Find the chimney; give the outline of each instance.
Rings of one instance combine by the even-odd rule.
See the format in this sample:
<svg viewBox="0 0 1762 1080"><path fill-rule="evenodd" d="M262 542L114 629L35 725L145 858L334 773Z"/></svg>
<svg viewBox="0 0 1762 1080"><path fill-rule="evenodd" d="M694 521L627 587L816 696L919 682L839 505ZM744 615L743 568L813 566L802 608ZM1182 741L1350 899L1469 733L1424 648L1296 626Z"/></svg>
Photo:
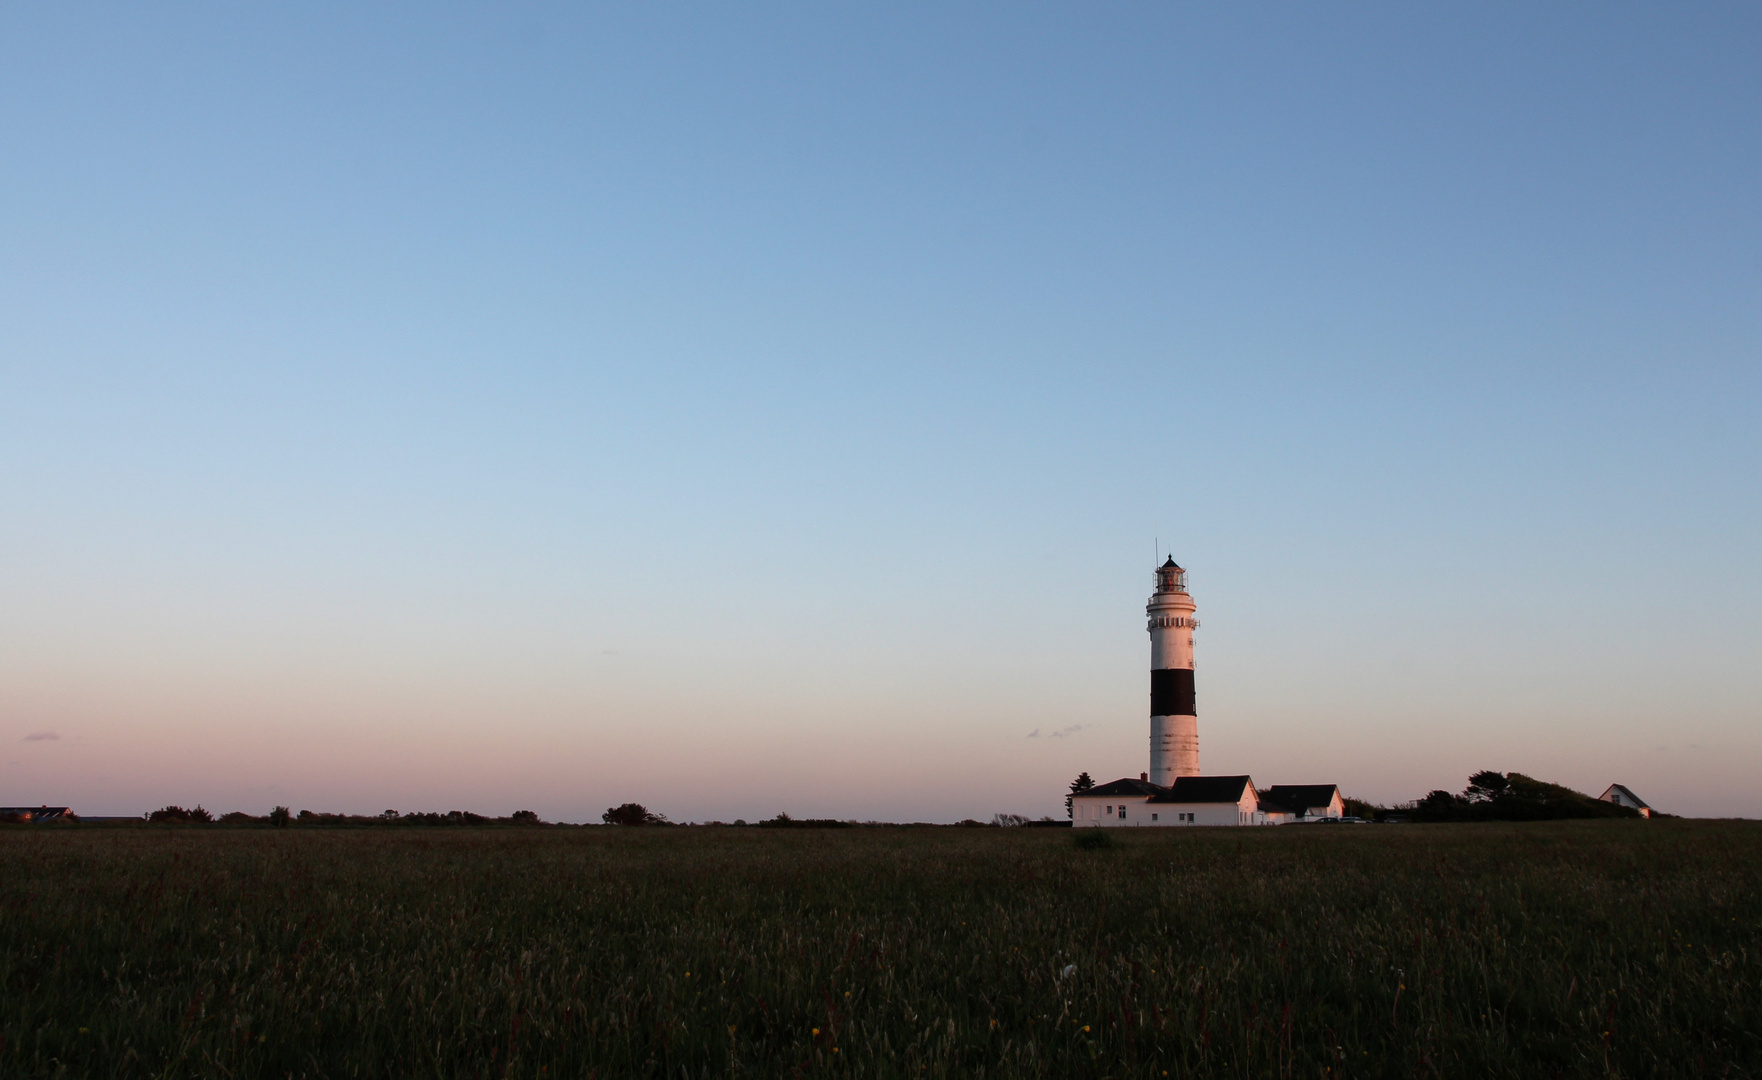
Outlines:
<svg viewBox="0 0 1762 1080"><path fill-rule="evenodd" d="M1141 772L1140 779L1142 781L1148 781L1148 772Z"/></svg>

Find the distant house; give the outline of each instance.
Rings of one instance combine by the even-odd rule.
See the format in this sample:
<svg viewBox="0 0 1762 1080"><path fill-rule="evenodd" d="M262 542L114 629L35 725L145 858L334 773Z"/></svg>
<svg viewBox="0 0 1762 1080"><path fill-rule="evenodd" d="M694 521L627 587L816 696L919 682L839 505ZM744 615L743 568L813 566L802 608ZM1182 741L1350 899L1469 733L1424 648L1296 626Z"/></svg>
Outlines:
<svg viewBox="0 0 1762 1080"><path fill-rule="evenodd" d="M78 820L69 807L58 807L42 806L40 807L0 807L0 821L9 821L33 823L55 820Z"/></svg>
<svg viewBox="0 0 1762 1080"><path fill-rule="evenodd" d="M1074 827L1163 824L1159 811L1148 810L1149 801L1168 790L1144 779L1125 779L1116 780L1072 795L1072 817Z"/></svg>
<svg viewBox="0 0 1762 1080"><path fill-rule="evenodd" d="M1321 784L1317 785L1274 785L1260 793L1260 809L1270 822L1281 823L1343 817L1344 805L1337 785Z"/></svg>
<svg viewBox="0 0 1762 1080"><path fill-rule="evenodd" d="M1147 826L1152 827L1265 825L1296 819L1297 809L1279 809L1269 813L1264 795L1256 789L1248 775L1231 776L1178 776L1172 786L1162 787L1143 778L1118 780L1072 795L1072 820L1075 827L1100 827ZM1278 805L1299 808L1302 813L1322 816L1333 806L1332 816L1340 816L1341 801L1333 785L1307 785L1276 789L1306 794L1294 795Z"/></svg>
<svg viewBox="0 0 1762 1080"><path fill-rule="evenodd" d="M1260 797L1248 775L1233 776L1178 776L1173 785L1153 802L1163 813L1174 812L1176 825L1248 825L1268 823L1259 811Z"/></svg>
<svg viewBox="0 0 1762 1080"><path fill-rule="evenodd" d="M1637 810L1642 817L1648 818L1653 816L1653 810L1648 804L1623 785L1613 783L1598 799Z"/></svg>

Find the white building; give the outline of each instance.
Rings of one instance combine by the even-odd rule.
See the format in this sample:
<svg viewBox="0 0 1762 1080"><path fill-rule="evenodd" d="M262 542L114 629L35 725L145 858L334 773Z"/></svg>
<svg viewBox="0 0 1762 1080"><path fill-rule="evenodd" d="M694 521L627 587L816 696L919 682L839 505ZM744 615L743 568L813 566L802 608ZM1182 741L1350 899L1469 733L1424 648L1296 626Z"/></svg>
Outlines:
<svg viewBox="0 0 1762 1080"><path fill-rule="evenodd" d="M1612 784L1599 798L1600 800L1631 808L1637 810L1642 817L1650 818L1653 814L1652 808L1629 789L1619 784Z"/></svg>
<svg viewBox="0 0 1762 1080"><path fill-rule="evenodd" d="M1147 606L1151 650L1150 769L1137 779L1124 778L1071 796L1072 824L1078 827L1259 825L1342 817L1344 804L1336 785L1279 785L1260 792L1248 776L1202 776L1199 771L1193 632L1200 624L1193 616L1196 606L1186 587L1186 572L1171 557L1155 571L1155 590Z"/></svg>
<svg viewBox="0 0 1762 1080"><path fill-rule="evenodd" d="M1249 776L1178 777L1170 787L1157 786L1142 775L1139 779L1122 779L1072 795L1072 820L1075 827L1154 827L1263 825L1342 817L1343 802L1335 785L1290 785L1258 790Z"/></svg>
<svg viewBox="0 0 1762 1080"><path fill-rule="evenodd" d="M1339 818L1345 815L1343 799L1336 784L1320 785L1274 785L1261 792L1261 810L1274 823L1313 821L1325 818Z"/></svg>

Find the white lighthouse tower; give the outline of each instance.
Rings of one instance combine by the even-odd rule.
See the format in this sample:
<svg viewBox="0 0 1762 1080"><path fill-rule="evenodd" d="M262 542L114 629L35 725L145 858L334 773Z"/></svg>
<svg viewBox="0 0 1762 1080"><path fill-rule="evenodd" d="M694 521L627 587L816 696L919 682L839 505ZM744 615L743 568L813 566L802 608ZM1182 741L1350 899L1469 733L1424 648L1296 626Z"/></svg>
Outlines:
<svg viewBox="0 0 1762 1080"><path fill-rule="evenodd" d="M1171 787L1177 777L1200 775L1194 677L1193 631L1200 624L1193 616L1196 605L1186 589L1186 571L1170 558L1156 570L1156 590L1147 604L1148 626L1151 642L1150 782Z"/></svg>

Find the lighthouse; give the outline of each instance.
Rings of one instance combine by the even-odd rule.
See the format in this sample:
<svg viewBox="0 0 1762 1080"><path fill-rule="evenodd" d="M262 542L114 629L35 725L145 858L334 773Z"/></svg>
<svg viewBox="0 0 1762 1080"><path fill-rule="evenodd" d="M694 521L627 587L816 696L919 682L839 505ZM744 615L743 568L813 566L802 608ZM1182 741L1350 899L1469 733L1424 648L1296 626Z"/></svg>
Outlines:
<svg viewBox="0 0 1762 1080"><path fill-rule="evenodd" d="M1298 821L1339 820L1346 805L1336 784L1275 785L1261 790L1247 774L1200 776L1194 682L1193 631L1199 626L1184 570L1170 558L1155 569L1155 590L1146 607L1151 641L1150 772L1080 789L1074 784L1066 802L1074 827L1182 827L1268 825Z"/></svg>
<svg viewBox="0 0 1762 1080"><path fill-rule="evenodd" d="M1193 631L1199 624L1193 616L1196 605L1186 589L1186 572L1171 557L1155 571L1156 588L1147 605L1148 629L1151 639L1150 782L1166 787L1173 786L1177 777L1200 775L1194 677Z"/></svg>

